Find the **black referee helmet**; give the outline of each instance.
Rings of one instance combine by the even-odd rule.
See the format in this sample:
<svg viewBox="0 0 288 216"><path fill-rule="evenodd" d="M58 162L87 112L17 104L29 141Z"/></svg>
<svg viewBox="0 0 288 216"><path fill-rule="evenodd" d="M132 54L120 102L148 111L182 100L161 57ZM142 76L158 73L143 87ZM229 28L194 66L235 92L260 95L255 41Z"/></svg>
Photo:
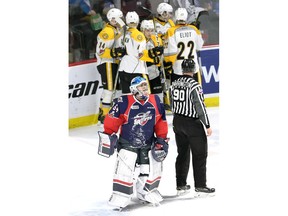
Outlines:
<svg viewBox="0 0 288 216"><path fill-rule="evenodd" d="M184 59L181 65L182 67L183 74L184 73L190 73L192 72L194 74L196 70L195 63L193 59Z"/></svg>

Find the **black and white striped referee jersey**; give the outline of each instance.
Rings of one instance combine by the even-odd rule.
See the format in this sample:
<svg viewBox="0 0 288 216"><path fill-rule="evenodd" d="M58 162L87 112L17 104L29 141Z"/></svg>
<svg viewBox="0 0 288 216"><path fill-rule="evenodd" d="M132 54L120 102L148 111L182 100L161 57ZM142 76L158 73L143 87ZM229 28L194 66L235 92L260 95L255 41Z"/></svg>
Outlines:
<svg viewBox="0 0 288 216"><path fill-rule="evenodd" d="M203 91L201 85L190 76L186 75L172 82L172 84L170 87L171 93L171 97L172 113L186 117L195 118L199 118L202 123L208 128L210 127L209 119L204 101L204 96Z"/></svg>

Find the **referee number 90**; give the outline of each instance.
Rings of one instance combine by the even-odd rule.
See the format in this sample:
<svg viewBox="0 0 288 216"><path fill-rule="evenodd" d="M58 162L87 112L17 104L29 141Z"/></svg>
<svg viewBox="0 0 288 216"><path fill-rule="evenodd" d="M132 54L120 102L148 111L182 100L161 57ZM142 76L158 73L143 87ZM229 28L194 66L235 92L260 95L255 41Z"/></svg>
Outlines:
<svg viewBox="0 0 288 216"><path fill-rule="evenodd" d="M176 89L174 89L173 94L173 100L182 101L186 100L185 99L185 91L181 89L182 90Z"/></svg>

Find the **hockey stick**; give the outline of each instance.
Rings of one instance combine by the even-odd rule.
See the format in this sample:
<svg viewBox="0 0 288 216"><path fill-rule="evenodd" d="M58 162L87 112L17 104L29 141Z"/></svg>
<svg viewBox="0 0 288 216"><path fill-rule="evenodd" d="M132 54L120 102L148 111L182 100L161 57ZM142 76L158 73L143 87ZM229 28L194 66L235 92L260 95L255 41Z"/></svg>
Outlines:
<svg viewBox="0 0 288 216"><path fill-rule="evenodd" d="M195 4L194 0L192 0L192 4L194 5L194 12L195 14L198 13L196 18L194 22L196 23L200 22L199 21L200 16L205 15L209 15L209 12L203 8L204 9L200 11L196 11L196 8ZM202 7L197 7L197 8L201 8Z"/></svg>
<svg viewBox="0 0 288 216"><path fill-rule="evenodd" d="M126 46L125 45L125 43L124 42L127 29L127 27L124 21L120 18L116 18L117 23L121 26L122 29L123 27L123 40L121 42L122 47ZM111 104L114 98L116 93L116 89L119 75L120 61L117 69L114 85L113 88L113 90L111 98Z"/></svg>
<svg viewBox="0 0 288 216"><path fill-rule="evenodd" d="M162 84L163 82L163 91L166 96L167 99L170 103L170 100L169 95L170 97L168 86L167 88L166 77L165 71L163 65L164 65L163 60L163 53L160 58L160 69L162 77L161 82ZM155 14L149 9L143 6L140 6L142 9L150 13L150 17L152 14L152 19L154 27L155 34L156 38L157 45L160 46L160 43L158 33L156 27L155 18Z"/></svg>

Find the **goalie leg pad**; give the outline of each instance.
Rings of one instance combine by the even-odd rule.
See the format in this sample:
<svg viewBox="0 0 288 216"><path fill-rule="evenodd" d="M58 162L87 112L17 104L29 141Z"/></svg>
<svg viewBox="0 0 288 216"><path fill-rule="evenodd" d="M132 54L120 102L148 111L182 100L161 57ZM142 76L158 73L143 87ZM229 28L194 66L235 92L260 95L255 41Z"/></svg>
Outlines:
<svg viewBox="0 0 288 216"><path fill-rule="evenodd" d="M146 182L148 178L149 174L149 164L141 164L140 167L140 173L137 179L136 186L137 195L138 199L146 201L145 198L146 193L147 195L147 190L144 190L144 189L146 186Z"/></svg>
<svg viewBox="0 0 288 216"><path fill-rule="evenodd" d="M133 176L135 167L135 163L137 158L137 154L134 152L129 151L125 149L121 149L117 156L113 180L113 193L109 201L109 204L119 207L123 207L127 206L132 197L133 193Z"/></svg>
<svg viewBox="0 0 288 216"><path fill-rule="evenodd" d="M148 167L144 165L140 165L144 167L143 168L144 172L142 171L141 173L145 173L145 172L149 175L147 176L142 175L141 177L140 175L137 181L137 197L142 200L155 204L159 204L163 199L158 190L157 190L160 183L163 168L162 167L162 162L157 162L153 157L151 152L150 150L148 154L149 160L149 167ZM148 171L147 173L148 169L149 168L149 173Z"/></svg>

